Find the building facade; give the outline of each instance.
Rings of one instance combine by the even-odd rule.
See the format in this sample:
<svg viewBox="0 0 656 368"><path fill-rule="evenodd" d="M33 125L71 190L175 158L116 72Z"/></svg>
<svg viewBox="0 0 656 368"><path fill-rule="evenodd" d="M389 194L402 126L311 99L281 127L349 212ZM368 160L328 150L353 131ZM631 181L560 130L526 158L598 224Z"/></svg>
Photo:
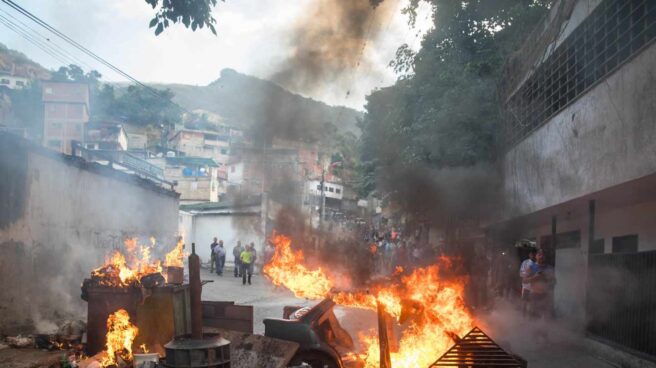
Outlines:
<svg viewBox="0 0 656 368"><path fill-rule="evenodd" d="M231 146L232 142L241 138L242 132L237 129L225 126L217 126L216 131L199 130L191 129L181 129L174 132L169 138L169 147L184 153L189 156L212 158L221 165L226 164L230 156Z"/></svg>
<svg viewBox="0 0 656 368"><path fill-rule="evenodd" d="M509 206L487 230L493 241L511 244L523 239L533 241L548 254L549 262L554 265L557 282L554 295L554 313L598 340L611 343L637 355L656 358L656 294L644 294L639 290L656 289L656 159L656 105L652 102L656 93L656 2L645 0L603 0L591 1L556 1L549 16L508 63L509 72L500 88L505 110L505 142L501 161L504 177L504 194ZM649 331L644 330L644 323L652 325Z"/></svg>
<svg viewBox="0 0 656 368"><path fill-rule="evenodd" d="M72 150L71 141L84 141L86 125L89 121L89 89L88 85L83 83L61 82L42 82L42 97L44 112L43 139L43 145L51 149L67 154L71 154Z"/></svg>
<svg viewBox="0 0 656 368"><path fill-rule="evenodd" d="M206 202L218 202L220 198L226 191L225 182L225 176L222 171L214 160L207 158L199 157L179 156L177 157L159 157L147 159L149 162L163 169L166 181L175 183L175 190L180 193L180 203L187 204Z"/></svg>

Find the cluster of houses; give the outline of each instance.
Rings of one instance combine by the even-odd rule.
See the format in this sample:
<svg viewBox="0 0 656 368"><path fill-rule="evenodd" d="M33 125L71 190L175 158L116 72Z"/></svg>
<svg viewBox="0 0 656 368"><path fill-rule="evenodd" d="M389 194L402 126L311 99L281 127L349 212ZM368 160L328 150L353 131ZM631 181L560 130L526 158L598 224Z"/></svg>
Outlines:
<svg viewBox="0 0 656 368"><path fill-rule="evenodd" d="M259 147L245 135L243 129L225 124L219 116L208 113L213 124L204 124L204 130L181 123L170 129L136 126L126 122L105 120L95 121L91 116L90 88L86 83L58 82L42 80L43 130L37 134L17 129L18 133L54 151L110 166L115 169L140 176L179 193L180 212L179 231L191 241L209 244L214 236L222 237L230 245L238 240L254 242L261 246L265 237L272 229L277 210L285 206L293 206L303 212L309 226L318 227L323 220L341 218L345 209L357 209L357 197L331 170L331 153L314 144L276 139L266 147ZM25 79L23 87L31 82Z"/></svg>

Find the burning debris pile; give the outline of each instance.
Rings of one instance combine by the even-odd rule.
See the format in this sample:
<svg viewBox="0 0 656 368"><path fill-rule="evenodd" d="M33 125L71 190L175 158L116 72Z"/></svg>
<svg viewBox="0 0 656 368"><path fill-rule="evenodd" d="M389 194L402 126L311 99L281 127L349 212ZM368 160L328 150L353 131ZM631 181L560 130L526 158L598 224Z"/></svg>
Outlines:
<svg viewBox="0 0 656 368"><path fill-rule="evenodd" d="M170 268L183 268L184 243L180 237L175 248L165 255L165 261L157 260L151 260L151 255L156 243L155 238L150 238L151 245L138 244L138 239L131 238L124 241L125 251L115 250L102 266L92 271L90 279L86 279L83 288L83 300L85 293L85 289L90 286L102 286L119 288L138 287L144 284L149 287L163 284L166 280L162 273L166 267L168 277Z"/></svg>
<svg viewBox="0 0 656 368"><path fill-rule="evenodd" d="M376 311L379 305L390 315L402 330L397 349L391 352L391 363L394 368L412 368L430 365L453 344L452 336L462 336L474 327L474 320L463 303L464 287L464 280L446 280L442 276L440 264L417 269L405 274L400 268L392 278L383 282L373 283L365 290L337 290L338 278L319 268L311 269L305 266L302 251L292 251L290 238L282 235L276 235L271 239L275 247L275 252L270 262L264 268L264 272L274 284L286 287L298 297L313 299L332 298L334 302L343 306L368 309ZM379 367L380 357L378 338L375 331L359 335L359 339L364 351L351 353L351 357L357 360L365 367L370 368Z"/></svg>
<svg viewBox="0 0 656 368"><path fill-rule="evenodd" d="M140 244L137 238L126 239L124 243L124 250L115 250L107 259L104 265L91 271L90 278L85 279L82 285L82 299L89 303L88 323L89 327L86 350L92 357L84 362L100 367L122 367L132 363L136 353L134 347L140 334L135 317L138 306L143 304L145 299L157 289L169 285L175 286L183 284L184 246L183 237L179 237L175 248L163 256L164 261L153 256L157 246L156 239L150 238L150 244ZM143 342L137 350L142 353L148 353L149 347Z"/></svg>

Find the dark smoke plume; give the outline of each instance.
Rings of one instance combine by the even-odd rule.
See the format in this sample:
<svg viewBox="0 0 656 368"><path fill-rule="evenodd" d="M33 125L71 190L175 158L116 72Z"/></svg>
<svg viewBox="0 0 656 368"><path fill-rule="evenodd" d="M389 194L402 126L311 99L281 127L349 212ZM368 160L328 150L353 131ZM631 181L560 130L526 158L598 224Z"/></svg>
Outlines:
<svg viewBox="0 0 656 368"><path fill-rule="evenodd" d="M368 63L365 51L366 45L376 38L396 7L398 0L390 0L383 2L379 0L316 0L305 17L299 19L290 36L290 44L295 46L289 58L282 62L277 72L273 73L272 80L299 93L310 93L316 91L323 83L340 84L346 87L345 77L358 68L366 68Z"/></svg>

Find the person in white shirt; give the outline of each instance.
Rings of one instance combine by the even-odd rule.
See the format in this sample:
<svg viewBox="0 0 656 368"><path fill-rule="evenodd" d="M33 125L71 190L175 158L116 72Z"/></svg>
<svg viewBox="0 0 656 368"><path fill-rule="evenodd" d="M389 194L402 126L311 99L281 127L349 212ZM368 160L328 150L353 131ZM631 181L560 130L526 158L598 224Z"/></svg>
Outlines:
<svg viewBox="0 0 656 368"><path fill-rule="evenodd" d="M527 280L532 274L531 267L535 264L536 256L536 250L533 248L531 248L528 255L528 259L524 260L521 264L519 272L522 282L521 298L522 300L522 309L524 316L526 316L530 298L531 290L531 283Z"/></svg>

